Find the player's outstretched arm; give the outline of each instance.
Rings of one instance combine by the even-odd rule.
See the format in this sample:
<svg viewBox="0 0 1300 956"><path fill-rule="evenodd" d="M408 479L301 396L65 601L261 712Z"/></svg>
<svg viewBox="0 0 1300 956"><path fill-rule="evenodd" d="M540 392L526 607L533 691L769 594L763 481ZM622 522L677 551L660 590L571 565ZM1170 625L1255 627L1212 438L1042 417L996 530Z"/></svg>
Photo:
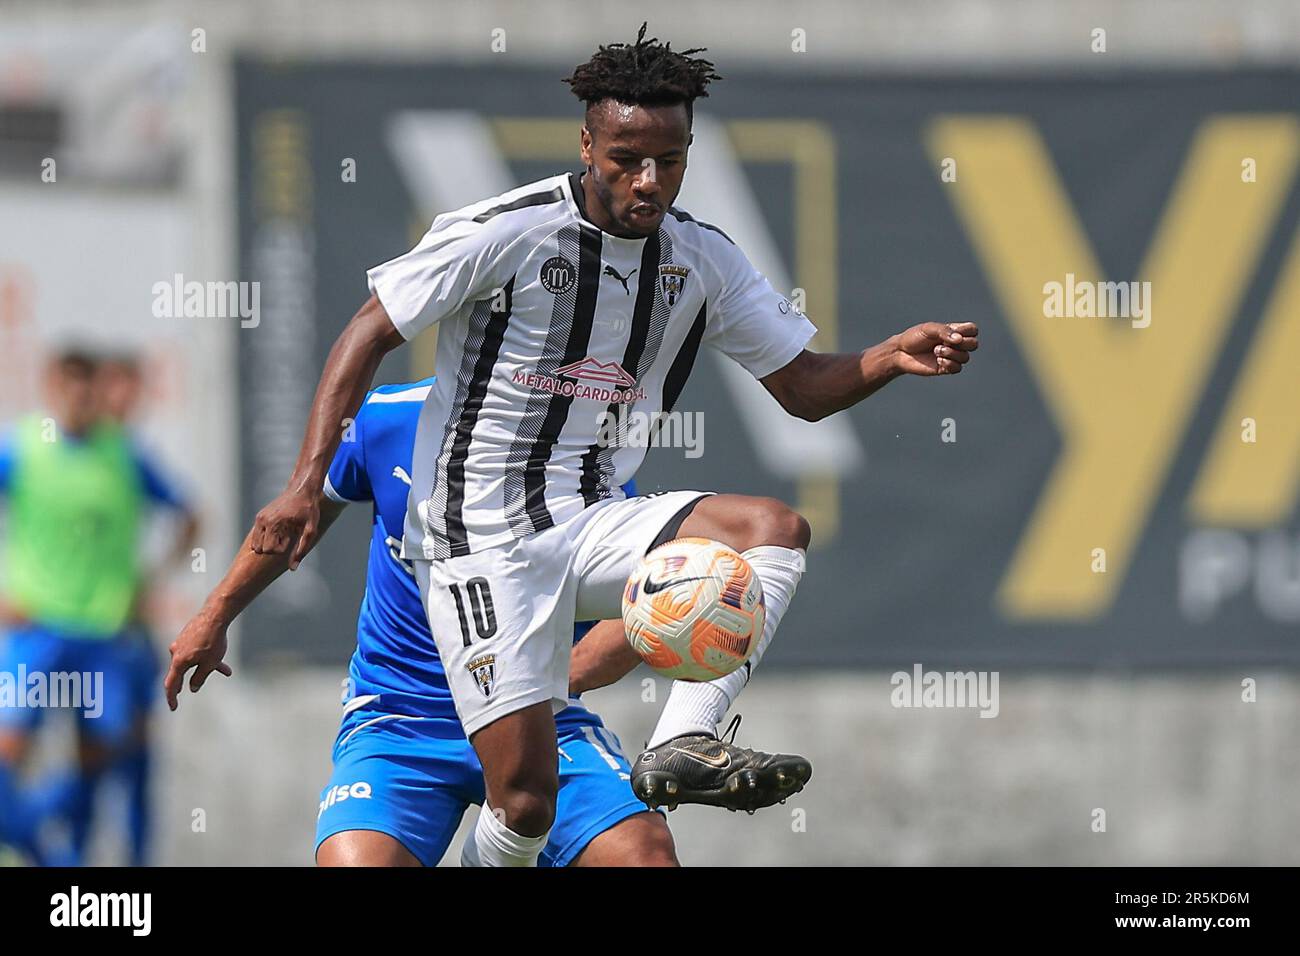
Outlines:
<svg viewBox="0 0 1300 956"><path fill-rule="evenodd" d="M193 549L197 543L202 526L198 513L194 510L187 507L181 513L179 526L175 534L169 557L170 562L179 564L190 559Z"/></svg>
<svg viewBox="0 0 1300 956"><path fill-rule="evenodd" d="M344 420L355 415L384 356L404 342L377 296L372 295L346 326L332 348L321 375L297 463L284 492L258 513L250 539L253 552L269 554L289 554L288 569L296 569L319 535L319 492L341 437Z"/></svg>
<svg viewBox="0 0 1300 956"><path fill-rule="evenodd" d="M233 670L223 661L227 650L227 630L236 617L290 566L289 555L285 552L257 552L251 547L255 531L250 531L222 580L209 595L200 609L170 646L171 662L163 683L169 710L176 711L187 672L194 668L195 672L190 681L190 690L197 693L214 670L229 678ZM321 525L315 539L320 540L345 506L322 496L318 504Z"/></svg>
<svg viewBox="0 0 1300 956"><path fill-rule="evenodd" d="M622 619L598 621L571 650L569 693L575 695L615 683L636 668L642 659L626 638Z"/></svg>
<svg viewBox="0 0 1300 956"><path fill-rule="evenodd" d="M974 323L931 323L914 326L859 354L821 354L805 351L785 366L762 379L762 383L788 413L802 419L815 421L856 404L899 376L907 374L926 376L957 374L978 347L978 329Z"/></svg>

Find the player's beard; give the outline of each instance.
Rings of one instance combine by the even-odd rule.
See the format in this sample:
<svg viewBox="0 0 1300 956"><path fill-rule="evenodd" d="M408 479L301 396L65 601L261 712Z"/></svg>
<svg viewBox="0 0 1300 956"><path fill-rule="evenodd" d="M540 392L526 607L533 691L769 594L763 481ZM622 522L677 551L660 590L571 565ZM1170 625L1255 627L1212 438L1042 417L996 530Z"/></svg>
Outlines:
<svg viewBox="0 0 1300 956"><path fill-rule="evenodd" d="M653 234L660 226L657 220L651 229L626 220L615 213L613 191L596 173L592 166L588 166L588 173L592 178L596 198L608 220L624 233L637 238L642 238ZM628 203L629 210L636 203L636 199L630 199Z"/></svg>

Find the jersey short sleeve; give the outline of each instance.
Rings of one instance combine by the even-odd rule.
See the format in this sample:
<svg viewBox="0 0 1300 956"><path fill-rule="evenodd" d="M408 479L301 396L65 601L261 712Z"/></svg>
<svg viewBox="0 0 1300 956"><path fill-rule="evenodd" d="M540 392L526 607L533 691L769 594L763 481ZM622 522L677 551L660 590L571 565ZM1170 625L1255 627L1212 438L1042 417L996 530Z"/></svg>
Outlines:
<svg viewBox="0 0 1300 956"><path fill-rule="evenodd" d="M725 239L719 239L718 265L722 273L723 287L705 333L704 342L719 349L759 379L779 370L800 354L816 333L816 327L784 296L774 289L767 278L753 266L739 248Z"/></svg>
<svg viewBox="0 0 1300 956"><path fill-rule="evenodd" d="M363 432L366 406L363 402L350 429L345 430L343 438L327 472L323 490L327 498L345 504L373 500L373 493L365 465Z"/></svg>
<svg viewBox="0 0 1300 956"><path fill-rule="evenodd" d="M425 329L458 311L465 303L489 296L499 280L496 274L511 236L496 219L480 222L458 211L438 216L420 242L407 253L369 270L367 276L370 291L377 296L394 325L406 340L410 340Z"/></svg>
<svg viewBox="0 0 1300 956"><path fill-rule="evenodd" d="M132 447L132 456L142 488L147 499L154 504L183 511L189 507L187 498L179 489L162 471L149 456L138 448Z"/></svg>

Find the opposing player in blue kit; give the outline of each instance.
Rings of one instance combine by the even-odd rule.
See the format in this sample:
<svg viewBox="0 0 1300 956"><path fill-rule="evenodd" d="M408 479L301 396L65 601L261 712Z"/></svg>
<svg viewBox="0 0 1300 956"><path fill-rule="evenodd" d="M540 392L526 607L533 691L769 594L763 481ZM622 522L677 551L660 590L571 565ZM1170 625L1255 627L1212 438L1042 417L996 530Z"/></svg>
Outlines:
<svg viewBox="0 0 1300 956"><path fill-rule="evenodd" d="M457 716L443 666L430 633L411 565L399 557L418 417L433 380L381 387L369 393L332 462L323 490L322 521L328 527L348 503L374 503L366 589L358 621L358 645L351 661L343 718L333 750L334 770L319 803L315 858L321 866L369 866L436 865L445 853L467 807L485 802L482 768ZM630 768L615 734L575 697L556 717L559 781L556 822L539 862L544 866L676 865L673 839L661 813L647 811L630 789ZM226 630L235 617L289 566L288 554L256 554L245 544L221 583L174 643L165 685L169 706L175 711L187 671L198 667L189 685L196 692L214 670L228 676ZM605 683L583 678L597 669L575 652L574 687ZM587 648L610 645L608 630L621 632L621 621L597 623L597 635ZM605 666L613 680L628 670L626 654ZM470 625L481 633L490 627L490 605ZM480 681L494 681L492 660L480 665ZM475 840L468 840L463 862L473 865ZM592 627L579 625L575 640Z"/></svg>

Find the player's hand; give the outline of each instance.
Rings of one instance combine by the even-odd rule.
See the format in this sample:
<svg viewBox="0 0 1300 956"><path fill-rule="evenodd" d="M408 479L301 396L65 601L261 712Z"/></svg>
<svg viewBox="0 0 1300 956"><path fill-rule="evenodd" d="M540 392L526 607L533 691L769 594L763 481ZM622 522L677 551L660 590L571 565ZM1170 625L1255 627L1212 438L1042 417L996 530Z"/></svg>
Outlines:
<svg viewBox="0 0 1300 956"><path fill-rule="evenodd" d="M196 668L189 685L191 692L197 693L214 671L230 678L234 671L223 661L227 650L227 624L201 611L185 627L179 636L170 646L171 662L164 680L165 695L170 711L176 710L187 672L192 668Z"/></svg>
<svg viewBox="0 0 1300 956"><path fill-rule="evenodd" d="M258 512L250 538L250 549L259 554L290 554L289 569L295 570L320 537L319 495L287 490Z"/></svg>
<svg viewBox="0 0 1300 956"><path fill-rule="evenodd" d="M928 322L914 326L896 336L895 364L898 370L906 374L929 376L959 373L971 357L970 353L978 348L978 327L971 322L951 323Z"/></svg>

